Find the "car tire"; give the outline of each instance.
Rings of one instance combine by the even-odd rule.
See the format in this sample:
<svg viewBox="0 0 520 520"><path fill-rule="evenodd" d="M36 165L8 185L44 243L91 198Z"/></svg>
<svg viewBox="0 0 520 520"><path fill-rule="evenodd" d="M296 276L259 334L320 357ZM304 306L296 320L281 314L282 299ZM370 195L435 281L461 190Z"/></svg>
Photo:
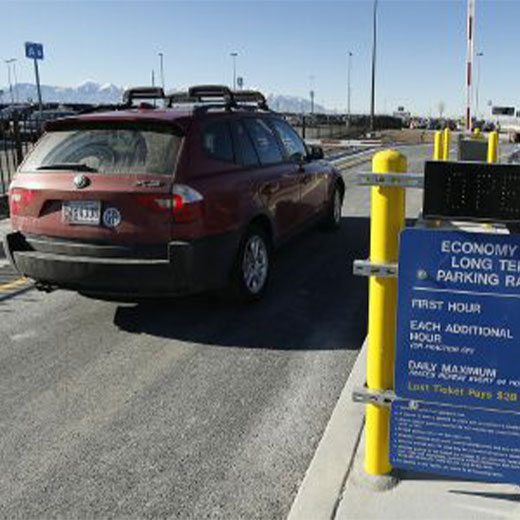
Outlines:
<svg viewBox="0 0 520 520"><path fill-rule="evenodd" d="M343 192L339 184L336 184L332 192L331 198L328 204L325 217L323 223L323 227L325 230L334 231L339 229L341 224L341 212L343 201Z"/></svg>
<svg viewBox="0 0 520 520"><path fill-rule="evenodd" d="M241 240L232 275L232 293L235 300L244 303L248 303L260 300L266 292L270 277L272 262L272 248L269 236L261 226L254 225L249 227Z"/></svg>

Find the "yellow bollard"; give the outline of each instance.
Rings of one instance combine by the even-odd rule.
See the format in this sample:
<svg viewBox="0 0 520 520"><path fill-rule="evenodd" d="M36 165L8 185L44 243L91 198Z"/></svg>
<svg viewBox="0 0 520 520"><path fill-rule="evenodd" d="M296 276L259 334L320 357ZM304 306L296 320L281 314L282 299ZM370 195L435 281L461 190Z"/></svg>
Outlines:
<svg viewBox="0 0 520 520"><path fill-rule="evenodd" d="M481 132L480 128L475 128L473 134L473 138L476 139L483 139L484 137Z"/></svg>
<svg viewBox="0 0 520 520"><path fill-rule="evenodd" d="M367 383L369 389L394 389L394 375L397 296L397 279L371 276L369 284L369 305ZM405 212L405 188L383 187L375 187L371 190L371 227L370 260L376 263L392 263L398 261L398 246L399 234L404 226ZM389 409L369 403L366 407L366 432L365 471L371 475L380 475L390 472L392 468L389 461ZM386 150L377 153L373 158L372 167L374 173L405 173L407 169L407 157L395 150Z"/></svg>
<svg viewBox="0 0 520 520"><path fill-rule="evenodd" d="M449 128L445 128L443 132L443 153L442 160L446 160L445 161L449 160L450 146L450 132Z"/></svg>
<svg viewBox="0 0 520 520"><path fill-rule="evenodd" d="M487 163L498 163L498 149L499 143L498 136L498 132L494 131L489 134L488 142Z"/></svg>
<svg viewBox="0 0 520 520"><path fill-rule="evenodd" d="M434 138L433 160L442 160L442 153L443 145L442 132L440 131L435 131Z"/></svg>

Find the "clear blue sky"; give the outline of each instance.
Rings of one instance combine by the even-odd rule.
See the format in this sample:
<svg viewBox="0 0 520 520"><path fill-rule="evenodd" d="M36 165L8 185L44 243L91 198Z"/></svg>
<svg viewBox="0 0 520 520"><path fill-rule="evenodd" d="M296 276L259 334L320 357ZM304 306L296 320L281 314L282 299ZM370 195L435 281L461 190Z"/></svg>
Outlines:
<svg viewBox="0 0 520 520"><path fill-rule="evenodd" d="M32 82L34 78L32 63L24 57L23 43L28 40L44 42L46 58L41 65L41 79L44 84L71 86L90 79L100 83L113 83L121 86L150 83L151 68L159 69L158 52L164 52L166 87L179 87L200 83L230 83L232 75L231 51L238 51L237 69L248 87L257 87L266 92L307 96L313 75L317 102L332 109L345 110L346 102L347 50L354 52L352 76L352 108L355 113L369 110L372 0L314 1L144 1L0 1L0 59L18 57L17 72L19 82ZM447 114L462 114L465 101L464 71L465 55L465 0L380 0L377 88L377 110L391 112L400 104L415 113L436 114L440 100L445 101ZM519 74L520 38L520 0L477 0L477 49L483 51L480 90L481 110L490 99L495 104L520 104ZM7 85L6 67L2 62L0 70L0 85Z"/></svg>

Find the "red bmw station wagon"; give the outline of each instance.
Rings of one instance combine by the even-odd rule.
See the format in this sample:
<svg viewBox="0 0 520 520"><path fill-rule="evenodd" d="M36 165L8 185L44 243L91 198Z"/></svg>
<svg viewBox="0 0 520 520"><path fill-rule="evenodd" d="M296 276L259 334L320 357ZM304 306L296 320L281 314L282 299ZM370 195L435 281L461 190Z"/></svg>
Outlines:
<svg viewBox="0 0 520 520"><path fill-rule="evenodd" d="M312 223L321 222L330 229L339 228L345 185L339 173L325 160L320 147L307 147L283 117L269 110L264 97L256 91L233 92L222 86L191 87L186 93L165 96L161 89L132 89L126 93L126 105L115 111L66 118L49 123L43 136L21 165L11 184L9 198L13 232L6 236L4 248L12 264L23 275L34 279L39 290L68 289L92 296L114 298L185 294L230 286L243 301L260 299L268 284L274 248ZM135 99L148 100L135 106Z"/></svg>

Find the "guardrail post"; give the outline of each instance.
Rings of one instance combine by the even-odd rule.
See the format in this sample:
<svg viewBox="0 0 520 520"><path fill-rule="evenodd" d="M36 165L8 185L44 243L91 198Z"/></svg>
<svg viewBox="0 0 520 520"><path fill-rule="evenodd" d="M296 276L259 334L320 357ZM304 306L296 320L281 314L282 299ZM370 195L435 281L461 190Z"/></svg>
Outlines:
<svg viewBox="0 0 520 520"><path fill-rule="evenodd" d="M449 160L450 146L450 132L449 128L445 128L443 132L443 149L442 160L446 160L445 161Z"/></svg>
<svg viewBox="0 0 520 520"><path fill-rule="evenodd" d="M397 278L370 276L369 288L368 358L367 363L367 388L378 390L393 389L394 383L395 342L397 302ZM405 188L376 186L371 188L371 227L370 262L385 264L397 262L399 233L404 226L405 210ZM389 460L389 409L369 403L366 408L366 432L365 471L371 475L380 475L388 473L392 469ZM407 169L407 157L395 150L384 150L374 155L372 164L373 172L378 174L393 173L405 173Z"/></svg>
<svg viewBox="0 0 520 520"><path fill-rule="evenodd" d="M440 131L435 131L434 136L433 160L442 160L442 151L443 147L442 132Z"/></svg>
<svg viewBox="0 0 520 520"><path fill-rule="evenodd" d="M498 147L499 143L498 136L498 132L494 131L490 132L488 140L487 161L489 163L494 163L498 162Z"/></svg>

